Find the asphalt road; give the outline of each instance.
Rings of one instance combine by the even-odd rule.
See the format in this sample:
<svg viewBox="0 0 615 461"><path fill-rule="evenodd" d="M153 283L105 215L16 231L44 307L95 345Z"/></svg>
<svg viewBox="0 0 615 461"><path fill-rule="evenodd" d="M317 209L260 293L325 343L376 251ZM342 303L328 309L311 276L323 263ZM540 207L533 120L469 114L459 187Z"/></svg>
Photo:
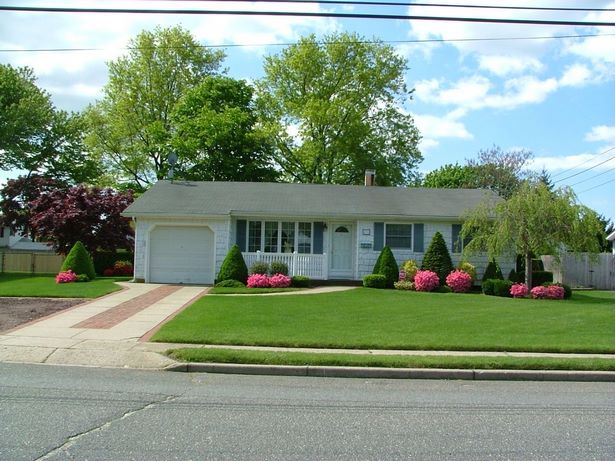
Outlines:
<svg viewBox="0 0 615 461"><path fill-rule="evenodd" d="M445 459L462 460L615 460L615 383L493 382L337 379L218 375L13 364L0 364L0 460L198 460L217 459L240 460L441 460Z"/></svg>

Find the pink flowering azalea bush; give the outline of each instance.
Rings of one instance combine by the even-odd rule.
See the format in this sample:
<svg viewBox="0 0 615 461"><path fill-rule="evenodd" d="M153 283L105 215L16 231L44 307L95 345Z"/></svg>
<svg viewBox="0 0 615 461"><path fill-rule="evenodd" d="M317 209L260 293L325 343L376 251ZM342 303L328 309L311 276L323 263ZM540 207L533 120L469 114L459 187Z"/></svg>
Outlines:
<svg viewBox="0 0 615 461"><path fill-rule="evenodd" d="M258 274L256 273L249 276L247 280L247 288L266 288L270 287L269 277L264 274Z"/></svg>
<svg viewBox="0 0 615 461"><path fill-rule="evenodd" d="M548 292L547 287L541 286L537 286L533 288L532 288L530 292L533 299L547 299L547 294Z"/></svg>
<svg viewBox="0 0 615 461"><path fill-rule="evenodd" d="M283 274L277 273L268 278L269 283L270 287L275 288L286 288L290 286L291 284L291 279L290 277Z"/></svg>
<svg viewBox="0 0 615 461"><path fill-rule="evenodd" d="M69 283L76 282L77 280L77 276L73 271L69 269L69 270L62 272L58 273L56 277L55 278L56 283Z"/></svg>
<svg viewBox="0 0 615 461"><path fill-rule="evenodd" d="M510 289L510 293L513 298L523 298L527 296L529 292L527 285L524 283L517 283L512 285Z"/></svg>
<svg viewBox="0 0 615 461"><path fill-rule="evenodd" d="M428 292L433 290L439 286L439 280L438 276L435 272L427 270L424 271L420 270L415 273L414 282L416 291Z"/></svg>
<svg viewBox="0 0 615 461"><path fill-rule="evenodd" d="M454 292L459 293L465 293L471 288L472 284L472 276L466 272L461 270L453 270L446 278L446 283Z"/></svg>
<svg viewBox="0 0 615 461"><path fill-rule="evenodd" d="M559 300L564 299L565 291L563 287L556 285L550 285L548 286L538 286L533 288L530 293L533 299L550 299Z"/></svg>

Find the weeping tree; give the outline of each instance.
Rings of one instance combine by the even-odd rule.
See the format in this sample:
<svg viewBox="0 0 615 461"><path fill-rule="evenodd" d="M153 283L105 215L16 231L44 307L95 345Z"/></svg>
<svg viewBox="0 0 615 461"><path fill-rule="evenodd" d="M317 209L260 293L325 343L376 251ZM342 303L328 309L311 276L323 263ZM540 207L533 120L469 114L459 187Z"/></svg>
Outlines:
<svg viewBox="0 0 615 461"><path fill-rule="evenodd" d="M461 232L462 238L471 238L470 242L464 249L464 255L469 255L479 252L487 252L491 257L520 254L525 258L525 280L529 287L532 283L532 255L552 254L557 259L560 252L564 247L567 251L597 253L601 250L595 237L602 229L598 216L593 210L579 203L571 188L563 188L552 191L542 182L534 183L527 181L506 201L492 197L467 214Z"/></svg>

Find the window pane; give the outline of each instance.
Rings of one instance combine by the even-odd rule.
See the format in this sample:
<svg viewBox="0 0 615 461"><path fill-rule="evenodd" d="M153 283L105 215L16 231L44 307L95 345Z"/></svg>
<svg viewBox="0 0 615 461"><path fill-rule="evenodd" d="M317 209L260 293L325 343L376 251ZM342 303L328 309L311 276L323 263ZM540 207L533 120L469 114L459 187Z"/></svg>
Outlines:
<svg viewBox="0 0 615 461"><path fill-rule="evenodd" d="M386 224L386 245L392 248L411 248L412 244L412 224Z"/></svg>
<svg viewBox="0 0 615 461"><path fill-rule="evenodd" d="M248 252L255 252L261 250L261 221L249 221L248 246Z"/></svg>
<svg viewBox="0 0 615 461"><path fill-rule="evenodd" d="M312 223L300 222L298 224L298 253L307 254L311 254L312 242Z"/></svg>
<svg viewBox="0 0 615 461"><path fill-rule="evenodd" d="M294 251L295 233L295 222L282 222L282 227L281 248L283 253L291 253Z"/></svg>
<svg viewBox="0 0 615 461"><path fill-rule="evenodd" d="M274 222L265 222L265 233L264 252L274 253L278 252L278 221Z"/></svg>

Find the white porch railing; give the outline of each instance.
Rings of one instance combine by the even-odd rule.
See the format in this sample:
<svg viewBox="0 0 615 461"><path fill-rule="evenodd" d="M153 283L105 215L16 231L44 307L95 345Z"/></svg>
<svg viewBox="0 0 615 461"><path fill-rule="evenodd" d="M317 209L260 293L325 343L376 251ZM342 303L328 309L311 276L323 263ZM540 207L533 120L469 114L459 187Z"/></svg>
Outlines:
<svg viewBox="0 0 615 461"><path fill-rule="evenodd" d="M242 253L248 269L256 261L264 262L270 264L276 261L285 263L288 267L290 276L299 275L306 276L315 279L327 279L327 254L310 254L288 253L268 253L257 251L259 252L246 252Z"/></svg>

